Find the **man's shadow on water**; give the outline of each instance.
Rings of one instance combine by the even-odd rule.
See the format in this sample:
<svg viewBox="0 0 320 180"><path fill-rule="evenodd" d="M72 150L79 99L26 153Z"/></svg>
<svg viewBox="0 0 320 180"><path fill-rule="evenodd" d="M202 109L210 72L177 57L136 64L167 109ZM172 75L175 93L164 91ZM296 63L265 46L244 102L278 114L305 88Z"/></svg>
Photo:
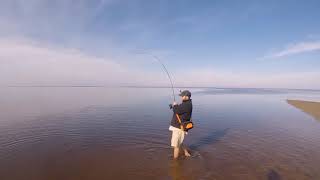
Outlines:
<svg viewBox="0 0 320 180"><path fill-rule="evenodd" d="M221 130L215 131L214 131L205 136L200 138L194 143L189 146L190 149L193 150L198 150L202 147L208 145L213 144L217 142L223 137L224 137L229 130L229 128Z"/></svg>

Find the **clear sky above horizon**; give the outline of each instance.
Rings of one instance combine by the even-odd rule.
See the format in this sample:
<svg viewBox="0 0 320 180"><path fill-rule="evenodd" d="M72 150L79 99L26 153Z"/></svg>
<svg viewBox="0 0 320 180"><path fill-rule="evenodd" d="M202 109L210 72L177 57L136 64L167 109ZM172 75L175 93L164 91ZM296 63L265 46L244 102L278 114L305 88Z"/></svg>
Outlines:
<svg viewBox="0 0 320 180"><path fill-rule="evenodd" d="M220 1L206 0L200 1L174 0L80 0L76 1L66 0L31 0L27 1L19 0L0 0L0 85L162 85L168 85L168 81L160 66L152 58L151 54L158 56L167 66L173 77L176 85L183 86L249 87L296 88L320 89L319 79L320 75L320 1L314 0L303 1L289 0L252 1L248 0L238 1Z"/></svg>

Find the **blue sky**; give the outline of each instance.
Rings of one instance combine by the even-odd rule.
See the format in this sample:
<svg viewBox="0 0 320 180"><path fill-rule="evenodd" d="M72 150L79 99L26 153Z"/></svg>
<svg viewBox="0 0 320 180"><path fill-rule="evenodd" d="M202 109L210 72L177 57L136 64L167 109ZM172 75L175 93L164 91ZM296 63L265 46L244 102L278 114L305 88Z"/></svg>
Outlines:
<svg viewBox="0 0 320 180"><path fill-rule="evenodd" d="M315 0L301 1L290 0L282 1L187 1L123 0L80 0L76 1L66 0L32 0L28 1L18 0L0 0L0 56L2 84L7 85L29 84L52 85L82 84L143 85L167 85L168 81L158 65L152 59L150 55L139 53L144 52L156 55L161 58L173 75L176 84L183 86L271 87L282 88L320 88L319 78L320 56L320 2Z"/></svg>

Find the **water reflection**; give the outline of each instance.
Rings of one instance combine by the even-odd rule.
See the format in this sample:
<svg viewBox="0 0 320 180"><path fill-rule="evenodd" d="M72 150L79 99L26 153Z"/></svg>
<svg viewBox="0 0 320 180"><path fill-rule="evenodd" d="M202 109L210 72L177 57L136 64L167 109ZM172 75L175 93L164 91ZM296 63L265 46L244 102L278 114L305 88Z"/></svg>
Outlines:
<svg viewBox="0 0 320 180"><path fill-rule="evenodd" d="M185 179L182 172L183 172L181 165L182 162L178 160L172 160L170 163L170 173L169 173L172 179L173 180L180 180Z"/></svg>

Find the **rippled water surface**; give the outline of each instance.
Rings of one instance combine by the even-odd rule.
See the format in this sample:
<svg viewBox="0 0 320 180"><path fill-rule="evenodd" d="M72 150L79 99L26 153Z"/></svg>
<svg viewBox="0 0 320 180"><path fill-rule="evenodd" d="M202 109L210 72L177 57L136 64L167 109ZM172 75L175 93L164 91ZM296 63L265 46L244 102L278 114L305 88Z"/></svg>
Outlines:
<svg viewBox="0 0 320 180"><path fill-rule="evenodd" d="M315 180L320 179L320 121L288 104L285 100L292 99L313 100L320 101L320 93L316 91L255 89L190 89L193 93L194 112L193 117L196 127L190 131L186 138L186 142L192 153L192 158L182 158L177 161L172 161L172 150L170 146L170 134L168 127L172 115L168 107L170 100L170 89L162 88L115 88L93 87L9 87L0 89L0 174L1 180L46 180L139 179L204 179L277 180L282 179L302 180L306 179Z"/></svg>

